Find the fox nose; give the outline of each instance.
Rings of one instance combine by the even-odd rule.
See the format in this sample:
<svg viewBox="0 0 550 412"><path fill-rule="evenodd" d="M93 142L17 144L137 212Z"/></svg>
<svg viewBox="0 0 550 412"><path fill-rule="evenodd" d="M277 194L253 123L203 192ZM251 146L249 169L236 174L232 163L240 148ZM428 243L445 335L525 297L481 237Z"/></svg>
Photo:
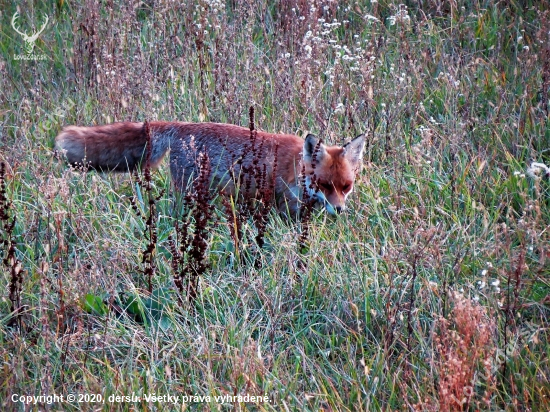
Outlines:
<svg viewBox="0 0 550 412"><path fill-rule="evenodd" d="M343 209L343 207L342 206L339 206L335 207L335 209L338 214L342 213Z"/></svg>

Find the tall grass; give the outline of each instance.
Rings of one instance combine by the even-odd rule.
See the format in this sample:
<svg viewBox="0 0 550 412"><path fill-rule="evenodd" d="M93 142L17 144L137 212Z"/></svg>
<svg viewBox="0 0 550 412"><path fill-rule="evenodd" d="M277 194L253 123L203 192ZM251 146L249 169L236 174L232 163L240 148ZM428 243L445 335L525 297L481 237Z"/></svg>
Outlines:
<svg viewBox="0 0 550 412"><path fill-rule="evenodd" d="M549 178L531 163L549 164L550 8L548 1L428 1L398 3L389 0L348 2L291 0L244 2L215 0L130 2L89 0L57 2L3 1L0 16L0 163L0 221L2 298L0 302L0 403L3 410L24 410L12 395L95 394L110 395L268 395L269 402L226 402L237 410L549 410L550 200ZM229 199L213 199L209 218L187 215L171 189L167 163L144 179L146 191L126 174L107 174L69 168L52 153L53 139L63 125L152 120L211 121L249 125L249 106L255 107L253 129L300 134L311 131L330 144L341 144L363 132L369 136L364 165L347 213L335 218L311 210L305 239L300 227L274 214L234 219L240 207ZM84 410L182 409L176 406L140 400L116 403L68 402L48 406L43 398L31 410ZM29 33L49 16L48 26L35 42L34 54L46 57L35 61L14 58L25 53L25 42L10 26L14 12L19 11L18 28ZM187 253L175 239L182 224L201 233L197 243L199 271L177 253ZM190 399L190 409L218 409L218 403ZM193 294L192 303L181 299L187 291ZM186 290L182 273L192 282Z"/></svg>

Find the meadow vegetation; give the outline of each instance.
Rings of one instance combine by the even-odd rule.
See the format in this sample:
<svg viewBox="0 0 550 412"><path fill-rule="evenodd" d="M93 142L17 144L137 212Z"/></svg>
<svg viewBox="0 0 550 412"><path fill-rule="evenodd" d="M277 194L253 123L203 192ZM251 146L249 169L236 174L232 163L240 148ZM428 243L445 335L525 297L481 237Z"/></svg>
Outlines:
<svg viewBox="0 0 550 412"><path fill-rule="evenodd" d="M546 0L420 0L416 1L252 0L134 1L98 0L0 1L0 45L0 409L25 410L12 395L99 394L106 399L112 395L266 395L270 402L188 402L190 410L293 410L316 411L397 410L447 411L466 410L550 410L550 175L543 165L550 165L550 3ZM346 213L336 217L306 209L304 222L290 222L269 210L269 182L264 182L263 201L250 205L206 191L209 160L202 159L200 183L192 192L174 194L166 161L157 172L146 169L137 174L108 174L67 166L53 151L53 140L63 126L151 120L214 121L301 135L309 131L331 144L341 144L364 132L368 137L363 169ZM43 400L29 410L182 410L182 406L142 400L117 403L68 403L47 405ZM30 50L10 22L18 11L17 29L30 33L49 18L32 51L37 60L18 59Z"/></svg>

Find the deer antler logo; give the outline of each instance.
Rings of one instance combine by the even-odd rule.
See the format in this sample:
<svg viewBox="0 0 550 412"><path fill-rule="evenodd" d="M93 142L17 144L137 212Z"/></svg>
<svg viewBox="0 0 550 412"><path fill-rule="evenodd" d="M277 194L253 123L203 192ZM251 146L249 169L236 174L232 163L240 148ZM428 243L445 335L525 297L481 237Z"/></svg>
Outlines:
<svg viewBox="0 0 550 412"><path fill-rule="evenodd" d="M23 38L25 42L24 48L27 55L31 55L33 53L35 42L38 38L38 36L42 33L45 28L47 24L49 19L47 15L44 23L41 29L37 32L29 36L29 35L18 30L16 26L16 21L18 17L18 11L13 16L11 22L12 26L16 32L20 34Z"/></svg>

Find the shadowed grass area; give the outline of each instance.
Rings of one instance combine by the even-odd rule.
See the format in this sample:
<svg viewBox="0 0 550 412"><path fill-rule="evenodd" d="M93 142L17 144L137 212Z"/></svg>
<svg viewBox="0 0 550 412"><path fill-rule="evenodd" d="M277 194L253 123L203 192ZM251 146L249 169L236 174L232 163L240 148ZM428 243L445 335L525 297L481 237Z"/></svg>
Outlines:
<svg viewBox="0 0 550 412"><path fill-rule="evenodd" d="M550 165L549 91L550 87L550 4L546 1L441 1L401 2L269 1L244 2L213 0L132 2L87 0L58 2L4 1L0 17L0 207L0 355L0 403L3 410L24 410L12 395L101 394L101 401L66 402L48 406L53 410L181 410L184 401L191 410L218 410L217 396L266 395L269 402L226 400L222 409L247 410L549 410L550 180L542 165ZM140 185L135 176L71 169L53 153L53 139L63 126L146 120L211 121L247 125L254 120L256 129L302 135L311 130L329 144L341 144L364 132L368 137L364 166L345 214L336 218L316 212L301 226L271 213L267 221L255 219L231 199L214 198L208 219L192 213L198 198L172 192L167 161ZM18 31L32 35L50 17L28 60L24 40L10 25L16 11ZM189 269L201 264L193 302L186 293ZM144 400L144 394L180 396L178 405ZM108 397L134 395L142 398L113 403ZM48 401L40 398L30 410L45 409ZM191 246L193 233L200 233L195 254ZM251 105L256 119L248 118Z"/></svg>

